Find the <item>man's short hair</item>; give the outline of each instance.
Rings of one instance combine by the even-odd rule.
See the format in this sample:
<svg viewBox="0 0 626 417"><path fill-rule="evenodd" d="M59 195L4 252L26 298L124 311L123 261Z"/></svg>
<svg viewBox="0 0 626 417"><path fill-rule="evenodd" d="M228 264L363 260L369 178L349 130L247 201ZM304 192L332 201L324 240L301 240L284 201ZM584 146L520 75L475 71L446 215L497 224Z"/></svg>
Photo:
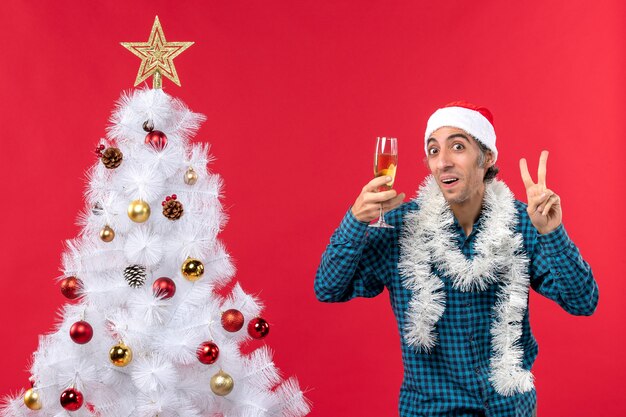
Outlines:
<svg viewBox="0 0 626 417"><path fill-rule="evenodd" d="M487 152L491 150L485 146L482 142L473 137L478 145L480 152L478 160L478 166L482 166L485 162L487 157ZM483 180L486 184L490 182L495 178L499 171L499 169L495 164L487 168Z"/></svg>

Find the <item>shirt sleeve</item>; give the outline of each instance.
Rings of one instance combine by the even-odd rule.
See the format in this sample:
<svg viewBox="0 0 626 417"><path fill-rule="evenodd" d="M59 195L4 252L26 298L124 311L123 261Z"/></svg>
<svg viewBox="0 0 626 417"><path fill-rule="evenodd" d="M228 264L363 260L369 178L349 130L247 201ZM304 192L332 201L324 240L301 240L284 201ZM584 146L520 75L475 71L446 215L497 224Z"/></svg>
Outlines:
<svg viewBox="0 0 626 417"><path fill-rule="evenodd" d="M598 288L590 267L580 254L578 249L568 236L562 223L558 228L547 234L535 234L537 239L531 259L531 287L539 293L556 302L566 311L571 314L588 316L594 313L599 299Z"/></svg>
<svg viewBox="0 0 626 417"><path fill-rule="evenodd" d="M339 227L335 230L325 251L322 256L317 272L314 285L315 293L319 301L326 302L340 302L347 301L355 297L373 297L381 293L385 287L381 277L384 273L387 256L384 244L369 233L367 224L356 219L349 209Z"/></svg>

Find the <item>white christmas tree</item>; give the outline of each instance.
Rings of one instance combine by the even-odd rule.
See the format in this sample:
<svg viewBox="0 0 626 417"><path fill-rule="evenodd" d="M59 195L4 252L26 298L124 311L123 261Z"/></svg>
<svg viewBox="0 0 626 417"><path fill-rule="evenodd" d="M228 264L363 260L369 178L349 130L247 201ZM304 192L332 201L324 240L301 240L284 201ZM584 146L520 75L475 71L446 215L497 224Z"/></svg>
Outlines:
<svg viewBox="0 0 626 417"><path fill-rule="evenodd" d="M135 90L122 96L112 116L106 139L101 140L96 152L100 158L90 171L86 202L87 209L80 217L81 232L77 238L67 242L60 281L63 294L71 300L60 312L60 321L54 332L40 338L31 369L31 389L6 399L0 414L6 417L81 416L122 417L201 417L303 416L309 412L309 406L294 377L283 382L266 345L245 356L240 349L247 340L266 337L270 326L260 315L263 306L236 283L227 297L218 293L233 277L234 269L227 253L217 237L226 220L220 202L221 178L206 168L211 159L208 145L189 143L204 118L158 88Z"/></svg>

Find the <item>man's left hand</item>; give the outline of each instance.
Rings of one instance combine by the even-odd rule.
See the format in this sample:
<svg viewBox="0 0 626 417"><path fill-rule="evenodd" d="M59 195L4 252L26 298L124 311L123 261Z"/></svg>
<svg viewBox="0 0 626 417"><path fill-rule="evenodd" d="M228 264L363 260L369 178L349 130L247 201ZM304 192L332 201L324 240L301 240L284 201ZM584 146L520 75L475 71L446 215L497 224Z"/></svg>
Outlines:
<svg viewBox="0 0 626 417"><path fill-rule="evenodd" d="M541 154L539 162L538 173L538 182L534 183L529 173L527 163L525 158L520 159L520 168L522 179L526 189L528 206L527 211L532 223L540 234L546 234L556 229L562 223L562 213L560 197L546 186L546 169L548 156L549 152L544 150Z"/></svg>

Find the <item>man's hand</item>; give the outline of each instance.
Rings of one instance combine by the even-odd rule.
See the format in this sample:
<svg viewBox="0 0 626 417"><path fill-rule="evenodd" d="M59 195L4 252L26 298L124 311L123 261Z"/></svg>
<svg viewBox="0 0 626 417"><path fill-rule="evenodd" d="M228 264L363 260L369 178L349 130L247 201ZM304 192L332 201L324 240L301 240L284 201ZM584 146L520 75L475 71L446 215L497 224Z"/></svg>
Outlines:
<svg viewBox="0 0 626 417"><path fill-rule="evenodd" d="M520 168L522 179L526 189L528 206L527 211L533 224L540 234L546 234L556 229L562 223L562 212L561 208L560 197L551 190L546 188L546 170L548 155L548 151L542 151L540 158L538 170L538 181L535 185L528 170L527 162L524 158L520 159Z"/></svg>
<svg viewBox="0 0 626 417"><path fill-rule="evenodd" d="M396 191L392 190L377 192L378 188L391 181L391 177L380 176L374 179L364 186L360 194L357 198L351 209L352 213L357 220L368 223L379 217L380 213L381 203L385 214L386 213L401 205L405 196L404 192L398 195Z"/></svg>

